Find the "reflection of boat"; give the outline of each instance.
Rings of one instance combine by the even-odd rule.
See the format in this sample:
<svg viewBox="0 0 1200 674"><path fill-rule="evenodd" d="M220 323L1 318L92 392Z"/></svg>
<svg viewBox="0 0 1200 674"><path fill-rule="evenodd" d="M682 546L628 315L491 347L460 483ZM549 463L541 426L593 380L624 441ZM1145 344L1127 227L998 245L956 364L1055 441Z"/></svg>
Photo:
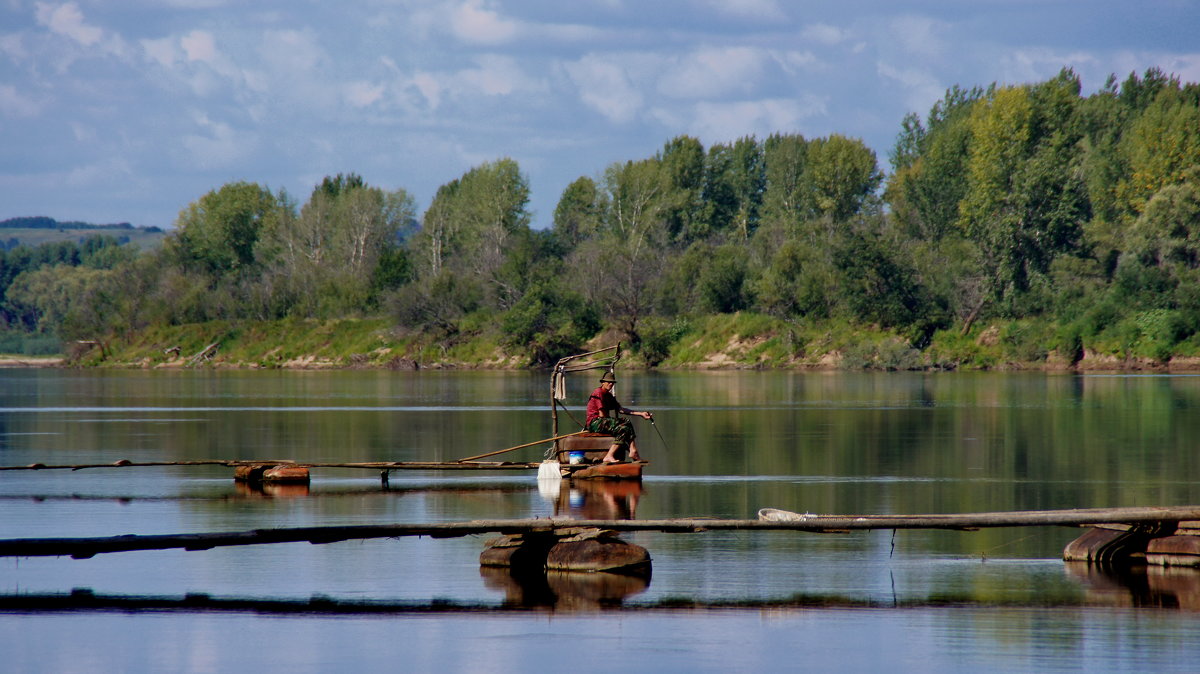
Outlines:
<svg viewBox="0 0 1200 674"><path fill-rule="evenodd" d="M636 510L643 488L640 480L584 480L580 481L559 481L557 492L548 493L554 505L554 516L588 520L631 520L636 518Z"/></svg>
<svg viewBox="0 0 1200 674"><path fill-rule="evenodd" d="M599 433L579 432L560 438L558 410L560 406L579 428L583 428L583 422L573 416L562 402L567 397L566 384L566 375L573 372L598 371L613 372L621 356L621 347L619 343L612 347L566 357L559 360L553 369L551 383L551 403L552 437L557 438L548 457L558 464L561 475L575 479L598 478L623 479L640 479L645 461L632 462L623 460L626 449L621 450L621 461L614 463L602 463L602 459L615 440L613 436Z"/></svg>

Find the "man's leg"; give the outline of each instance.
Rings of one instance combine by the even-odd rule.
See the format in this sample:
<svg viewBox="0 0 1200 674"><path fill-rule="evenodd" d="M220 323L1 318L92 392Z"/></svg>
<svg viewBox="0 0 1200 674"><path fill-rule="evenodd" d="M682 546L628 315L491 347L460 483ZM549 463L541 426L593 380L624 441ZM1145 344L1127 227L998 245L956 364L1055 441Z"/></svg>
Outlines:
<svg viewBox="0 0 1200 674"><path fill-rule="evenodd" d="M640 455L637 448L636 440L631 440L629 445L628 461L640 461Z"/></svg>
<svg viewBox="0 0 1200 674"><path fill-rule="evenodd" d="M610 463L619 461L614 457L620 446L619 442L612 444L607 453L602 459L602 463Z"/></svg>

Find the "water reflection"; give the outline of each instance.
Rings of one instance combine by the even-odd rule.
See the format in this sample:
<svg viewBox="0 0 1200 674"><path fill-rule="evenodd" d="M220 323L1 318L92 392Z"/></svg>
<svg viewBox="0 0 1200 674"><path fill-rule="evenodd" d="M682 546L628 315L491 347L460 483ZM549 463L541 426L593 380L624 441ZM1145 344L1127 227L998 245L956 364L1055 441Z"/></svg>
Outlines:
<svg viewBox="0 0 1200 674"><path fill-rule="evenodd" d="M641 480L552 480L539 482L539 492L543 498L553 504L555 517L592 520L635 520L638 503L643 493Z"/></svg>
<svg viewBox="0 0 1200 674"><path fill-rule="evenodd" d="M584 611L618 607L627 598L644 592L650 585L650 574L632 575L602 572L581 572L524 570L492 567L480 567L480 573L487 588L504 592L503 608L552 608L559 611Z"/></svg>
<svg viewBox="0 0 1200 674"><path fill-rule="evenodd" d="M256 497L277 499L296 498L303 498L310 495L310 485L306 483L272 483L236 481L235 486L235 493L242 497Z"/></svg>
<svg viewBox="0 0 1200 674"><path fill-rule="evenodd" d="M1111 568L1083 562L1065 562L1067 574L1083 584L1088 604L1118 607L1159 608L1177 608L1191 611L1200 610L1200 569L1142 565L1125 568Z"/></svg>

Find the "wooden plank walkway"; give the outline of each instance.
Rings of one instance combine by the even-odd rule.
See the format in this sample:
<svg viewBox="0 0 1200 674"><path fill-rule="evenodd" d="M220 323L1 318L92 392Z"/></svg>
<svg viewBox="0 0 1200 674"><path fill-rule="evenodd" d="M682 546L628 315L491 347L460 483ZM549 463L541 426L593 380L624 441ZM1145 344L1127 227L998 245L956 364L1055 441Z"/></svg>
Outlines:
<svg viewBox="0 0 1200 674"><path fill-rule="evenodd" d="M101 553L170 549L201 550L229 546L303 542L322 544L353 540L415 536L449 538L488 533L515 534L535 534L570 528L595 528L623 532L648 531L667 533L690 533L725 530L814 532L823 533L885 529L921 529L974 530L993 527L1060 526L1076 527L1109 524L1143 524L1200 520L1200 506L1180 506L997 512L955 514L895 515L810 515L764 508L757 519L728 519L694 518L647 520L582 520L555 518L500 520L476 520L463 522L337 526L264 529L235 532L153 535L130 535L88 538L33 538L0 540L0 557L66 556L85 559Z"/></svg>

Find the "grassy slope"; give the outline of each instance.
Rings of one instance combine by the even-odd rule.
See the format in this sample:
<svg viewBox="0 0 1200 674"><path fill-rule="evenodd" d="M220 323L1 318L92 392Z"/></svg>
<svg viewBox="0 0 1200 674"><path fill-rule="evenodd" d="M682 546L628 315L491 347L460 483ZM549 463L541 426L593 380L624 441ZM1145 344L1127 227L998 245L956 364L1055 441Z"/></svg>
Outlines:
<svg viewBox="0 0 1200 674"><path fill-rule="evenodd" d="M925 351L913 350L902 335L836 321L814 323L787 321L752 313L696 317L677 326L666 359L657 366L664 369L810 368L880 369L884 370L957 368L961 369L1060 368L1067 365L1045 346L1054 333L1046 324L1015 322L983 326L972 335L962 336L955 330L939 332ZM412 335L396 329L391 321L380 318L319 321L294 319L266 322L213 322L191 325L153 327L126 339L111 340L102 354L98 348L83 354L78 361L83 366L186 367L201 364L192 358L213 343L218 345L214 356L202 364L213 366L274 368L287 367L407 367L510 368L527 367L529 354L503 348L493 331L485 329L478 334L440 341L426 335ZM635 349L625 361L633 367L646 365ZM602 346L621 338L610 332L593 340ZM1095 358L1119 363L1117 356L1100 353Z"/></svg>

